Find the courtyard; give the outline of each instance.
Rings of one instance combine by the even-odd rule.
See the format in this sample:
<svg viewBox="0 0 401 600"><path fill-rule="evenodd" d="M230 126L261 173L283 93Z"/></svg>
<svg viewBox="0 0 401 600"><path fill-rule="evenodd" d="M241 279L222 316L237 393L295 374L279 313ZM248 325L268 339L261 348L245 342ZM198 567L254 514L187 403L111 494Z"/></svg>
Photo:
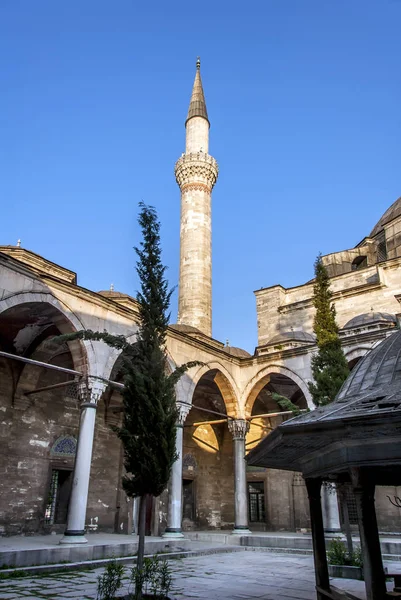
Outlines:
<svg viewBox="0 0 401 600"><path fill-rule="evenodd" d="M173 589L169 596L175 600L202 598L209 600L275 600L280 597L289 600L310 600L315 597L315 583L312 557L299 555L279 554L245 548L241 551L209 555L170 561L173 574ZM96 600L97 578L104 570L100 568L88 571L67 571L60 573L45 574L40 576L0 580L0 598L6 600L18 600L22 599L37 600L65 600L69 599ZM346 589L360 599L365 599L364 583L360 581L333 579L332 582L336 587ZM126 565L126 576L123 589L118 595L127 593L129 585L128 575L131 565ZM385 564L391 570L396 569L399 563L390 563Z"/></svg>

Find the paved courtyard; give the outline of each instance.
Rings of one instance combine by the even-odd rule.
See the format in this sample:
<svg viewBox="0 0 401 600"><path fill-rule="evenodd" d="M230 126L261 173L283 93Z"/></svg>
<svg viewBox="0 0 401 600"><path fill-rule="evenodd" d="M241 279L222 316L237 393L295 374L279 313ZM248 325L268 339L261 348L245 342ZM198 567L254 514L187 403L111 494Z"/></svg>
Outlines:
<svg viewBox="0 0 401 600"><path fill-rule="evenodd" d="M174 589L170 596L177 600L200 598L208 600L276 600L280 598L287 600L315 600L313 560L308 556L277 554L261 551L245 551L210 555L171 561L174 578ZM0 581L0 598L6 600L28 599L33 600L65 600L69 599L92 600L96 599L97 579L103 568L90 571L72 571L61 574L44 575L33 578L28 577ZM365 599L363 582L348 580L332 580L335 585L351 592L358 598ZM124 592L128 592L128 576L124 582Z"/></svg>

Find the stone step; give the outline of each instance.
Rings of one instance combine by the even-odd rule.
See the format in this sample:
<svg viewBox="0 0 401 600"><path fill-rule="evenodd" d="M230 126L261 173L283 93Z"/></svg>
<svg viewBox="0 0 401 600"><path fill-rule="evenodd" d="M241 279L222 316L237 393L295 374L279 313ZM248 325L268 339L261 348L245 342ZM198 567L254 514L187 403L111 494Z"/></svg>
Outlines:
<svg viewBox="0 0 401 600"><path fill-rule="evenodd" d="M22 571L28 575L37 575L47 573L74 570L81 570L91 568L99 568L104 566L112 560L116 560L119 564L133 564L137 561L136 556L123 556L117 557L112 555L108 558L66 563L58 563L30 566L6 569L0 569L0 574L9 575L13 576L13 573ZM162 559L179 559L210 555L244 551L247 549L237 546L220 545L220 546L196 550L165 552L158 554ZM146 557L154 556L154 554L145 554Z"/></svg>

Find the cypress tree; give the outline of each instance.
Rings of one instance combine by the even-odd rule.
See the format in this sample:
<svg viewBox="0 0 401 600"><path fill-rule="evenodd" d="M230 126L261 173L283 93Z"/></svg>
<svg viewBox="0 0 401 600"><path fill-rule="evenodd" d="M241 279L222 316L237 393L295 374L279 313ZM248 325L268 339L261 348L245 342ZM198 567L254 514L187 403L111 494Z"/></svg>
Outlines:
<svg viewBox="0 0 401 600"><path fill-rule="evenodd" d="M146 511L146 504L148 496L159 496L167 486L173 464L177 458L175 447L177 413L175 391L175 385L186 370L201 363L194 361L178 367L172 374L167 374L166 335L170 316L168 312L172 290L168 290L168 283L165 277L166 268L161 262L160 226L155 209L140 203L139 223L142 231L142 242L135 248L138 258L136 267L140 282L140 290L137 295L139 310L139 329L136 340L132 343L123 336L115 336L108 333L85 330L57 337L60 342L74 339L101 340L109 345L122 351L122 368L124 387L122 392L123 402L123 418L121 427L112 427L123 444L125 473L121 484L128 497L141 497L139 514L137 567L140 573L143 565ZM141 578L137 577L135 598L141 599Z"/></svg>
<svg viewBox="0 0 401 600"><path fill-rule="evenodd" d="M327 270L323 263L321 255L319 255L314 263L315 276L313 304L316 309L313 328L316 336L318 351L312 358L311 362L313 381L308 384L315 406L325 405L333 401L335 397L349 373L347 362L339 339L335 308L331 301L333 296L330 287L330 281Z"/></svg>

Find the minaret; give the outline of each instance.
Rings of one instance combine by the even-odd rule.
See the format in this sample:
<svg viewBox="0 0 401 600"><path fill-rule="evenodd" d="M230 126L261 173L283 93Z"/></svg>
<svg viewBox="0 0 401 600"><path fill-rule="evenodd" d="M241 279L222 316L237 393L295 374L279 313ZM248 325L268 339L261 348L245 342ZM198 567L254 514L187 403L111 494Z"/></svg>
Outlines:
<svg viewBox="0 0 401 600"><path fill-rule="evenodd" d="M209 123L200 72L200 62L199 57L196 64L196 73L186 123L186 151L177 162L175 168L175 176L181 191L180 257L179 299L178 323L192 326L211 337L212 333L212 267L211 244L211 193L218 176L218 166L214 158L208 154L209 136Z"/></svg>

